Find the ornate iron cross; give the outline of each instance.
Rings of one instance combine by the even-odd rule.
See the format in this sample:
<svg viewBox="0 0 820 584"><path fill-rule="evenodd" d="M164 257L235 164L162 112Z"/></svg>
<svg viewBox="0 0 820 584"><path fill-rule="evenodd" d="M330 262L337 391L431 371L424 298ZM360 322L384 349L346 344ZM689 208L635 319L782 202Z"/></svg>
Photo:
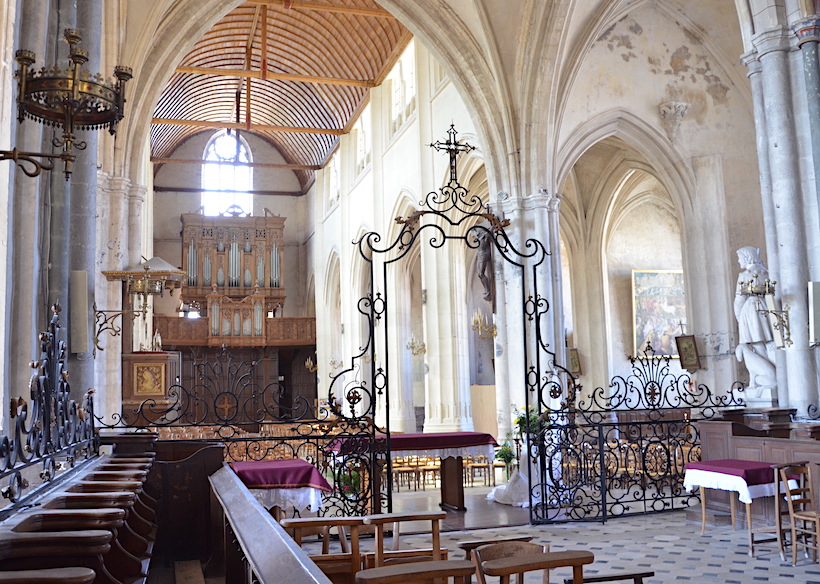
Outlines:
<svg viewBox="0 0 820 584"><path fill-rule="evenodd" d="M457 133L454 128L454 124L452 124L447 132L448 136L446 142L437 141L429 146L439 151L445 151L449 154L450 180L451 183L457 183L457 156L462 153L472 151L475 147L466 143L459 143L456 137Z"/></svg>

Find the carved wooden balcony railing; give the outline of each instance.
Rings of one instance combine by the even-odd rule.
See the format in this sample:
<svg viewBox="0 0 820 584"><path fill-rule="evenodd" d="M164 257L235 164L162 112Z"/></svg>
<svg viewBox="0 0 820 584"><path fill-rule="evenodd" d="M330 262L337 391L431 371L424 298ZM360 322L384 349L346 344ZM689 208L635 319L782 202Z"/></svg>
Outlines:
<svg viewBox="0 0 820 584"><path fill-rule="evenodd" d="M193 319L180 317L154 315L154 327L161 335L163 347L180 346L221 346L234 347L257 346L308 346L316 344L316 327L314 318L264 318L264 332L262 336L246 335L212 335L208 318Z"/></svg>

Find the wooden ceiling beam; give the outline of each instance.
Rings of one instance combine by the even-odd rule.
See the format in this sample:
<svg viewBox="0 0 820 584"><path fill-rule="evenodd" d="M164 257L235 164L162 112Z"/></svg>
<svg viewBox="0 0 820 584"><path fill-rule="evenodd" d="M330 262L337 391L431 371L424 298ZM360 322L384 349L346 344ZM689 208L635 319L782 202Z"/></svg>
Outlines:
<svg viewBox="0 0 820 584"><path fill-rule="evenodd" d="M186 74L198 74L273 80L291 81L313 83L371 88L376 87L375 80L360 80L333 78L314 76L276 73L269 71L258 71L243 69L233 69L202 67L196 67L180 66L175 69L175 72Z"/></svg>
<svg viewBox="0 0 820 584"><path fill-rule="evenodd" d="M306 170L310 171L319 170L323 167L317 165L289 164L263 163L253 162L255 163L209 161L198 159L180 159L151 157L151 162L155 164L216 164L236 166L245 166L255 168L270 168L296 170Z"/></svg>
<svg viewBox="0 0 820 584"><path fill-rule="evenodd" d="M282 126L259 124L250 124L230 122L218 122L176 119L168 118L153 118L151 124L160 124L221 129L236 129L250 131L286 132L295 133L340 136L347 132L343 129L329 129Z"/></svg>
<svg viewBox="0 0 820 584"><path fill-rule="evenodd" d="M304 191L285 191L263 190L255 189L249 190L218 189L210 192L239 193L245 193L257 195L287 196L294 197L300 197L304 195ZM153 190L156 192L168 192L191 193L201 193L206 189L191 187L184 187L162 186L154 185Z"/></svg>
<svg viewBox="0 0 820 584"><path fill-rule="evenodd" d="M362 16L385 18L395 18L391 13L383 9L377 8L363 8L302 1L298 0L249 0L247 4L259 4L296 9L320 11L340 13Z"/></svg>

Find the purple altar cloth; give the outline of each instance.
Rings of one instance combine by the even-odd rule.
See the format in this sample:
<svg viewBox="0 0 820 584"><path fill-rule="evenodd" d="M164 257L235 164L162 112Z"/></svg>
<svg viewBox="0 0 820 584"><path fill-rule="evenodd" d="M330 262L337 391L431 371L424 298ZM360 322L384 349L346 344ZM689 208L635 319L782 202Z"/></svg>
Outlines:
<svg viewBox="0 0 820 584"><path fill-rule="evenodd" d="M764 484L773 482L773 474L772 465L775 463L732 459L717 460L686 463L686 470L698 470L712 472L740 477L745 481L748 486Z"/></svg>
<svg viewBox="0 0 820 584"><path fill-rule="evenodd" d="M230 466L249 489L272 489L310 487L331 493L332 488L315 466L301 459L283 459L280 460L231 462Z"/></svg>
<svg viewBox="0 0 820 584"><path fill-rule="evenodd" d="M456 453L460 450L484 446L492 448L498 444L492 435L479 432L448 432L444 433L430 433L390 434L390 452L403 452L412 451L417 452L451 450ZM374 441L368 436L356 437L339 438L331 442L330 448L342 454L348 454L372 451ZM384 451L387 447L387 436L376 436L375 441L375 450Z"/></svg>

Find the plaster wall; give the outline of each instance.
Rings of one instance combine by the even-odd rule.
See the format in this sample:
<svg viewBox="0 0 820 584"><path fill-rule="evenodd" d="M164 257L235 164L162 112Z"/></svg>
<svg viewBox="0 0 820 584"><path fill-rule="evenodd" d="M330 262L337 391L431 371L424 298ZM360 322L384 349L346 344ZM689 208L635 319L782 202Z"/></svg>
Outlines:
<svg viewBox="0 0 820 584"><path fill-rule="evenodd" d="M726 218L728 246L734 249L750 243L762 246L763 236L755 151L755 140L749 91L744 77L742 86L736 85L734 72L690 31L668 17L666 13L648 5L644 5L613 25L593 41L567 96L567 106L559 132L560 143L571 141L578 127L597 114L611 110L613 106L627 110L666 137L658 110L660 103L679 101L691 104L681 122L674 147L684 165L690 157L717 154L721 155L724 172L724 188L728 213ZM698 193L671 193L684 218L691 198L698 198Z"/></svg>

